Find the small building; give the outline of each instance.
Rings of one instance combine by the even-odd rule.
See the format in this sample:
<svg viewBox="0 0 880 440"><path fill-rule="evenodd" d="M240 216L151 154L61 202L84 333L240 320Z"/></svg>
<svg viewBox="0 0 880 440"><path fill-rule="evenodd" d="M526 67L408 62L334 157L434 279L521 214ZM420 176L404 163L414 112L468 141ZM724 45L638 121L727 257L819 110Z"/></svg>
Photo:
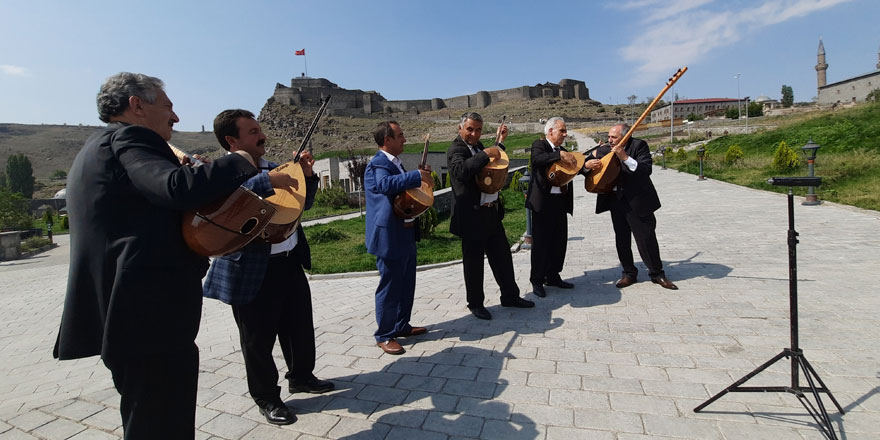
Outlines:
<svg viewBox="0 0 880 440"><path fill-rule="evenodd" d="M778 108L782 105L778 100L771 99L766 95L760 95L754 102L762 105L762 110L765 112Z"/></svg>
<svg viewBox="0 0 880 440"><path fill-rule="evenodd" d="M718 98L688 99L675 101L673 104L662 107L651 112L651 122L668 121L671 116L677 119L683 119L692 113L697 115L706 116L714 116L723 117L729 108L740 108L745 115L748 99L747 97L740 100L729 98Z"/></svg>

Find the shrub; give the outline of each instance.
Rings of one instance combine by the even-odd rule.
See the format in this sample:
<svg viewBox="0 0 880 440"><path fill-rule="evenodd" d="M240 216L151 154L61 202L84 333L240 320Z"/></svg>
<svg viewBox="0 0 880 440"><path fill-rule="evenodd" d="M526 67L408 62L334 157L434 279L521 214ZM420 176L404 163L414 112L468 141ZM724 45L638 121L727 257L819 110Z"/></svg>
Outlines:
<svg viewBox="0 0 880 440"><path fill-rule="evenodd" d="M724 162L728 164L733 164L738 162L742 162L744 158L744 153L742 149L738 145L734 144L729 147L726 152L724 158Z"/></svg>
<svg viewBox="0 0 880 440"><path fill-rule="evenodd" d="M447 173L445 179L445 187L450 187L451 185L451 173Z"/></svg>
<svg viewBox="0 0 880 440"><path fill-rule="evenodd" d="M51 177L53 180L57 180L64 179L67 177L67 172L63 170L57 169L52 173Z"/></svg>
<svg viewBox="0 0 880 440"><path fill-rule="evenodd" d="M703 120L706 118L702 115L701 115L692 112L686 116L689 121L696 121Z"/></svg>
<svg viewBox="0 0 880 440"><path fill-rule="evenodd" d="M25 240L21 243L21 251L25 252L38 249L44 246L51 244L51 241L47 238L37 236L33 236Z"/></svg>
<svg viewBox="0 0 880 440"><path fill-rule="evenodd" d="M325 188L317 192L314 202L322 206L330 206L334 208L340 208L349 204L349 198L340 182L336 181L330 188Z"/></svg>
<svg viewBox="0 0 880 440"><path fill-rule="evenodd" d="M54 221L53 216L51 210L47 209L44 213L43 218L45 224L48 225L54 225Z"/></svg>
<svg viewBox="0 0 880 440"><path fill-rule="evenodd" d="M431 170L431 176L434 182L434 186L433 188L434 190L438 190L443 188L442 184L438 175L435 171Z"/></svg>
<svg viewBox="0 0 880 440"><path fill-rule="evenodd" d="M729 119L738 119L740 114L740 110L737 108L729 108L726 112L726 118Z"/></svg>
<svg viewBox="0 0 880 440"><path fill-rule="evenodd" d="M793 149L789 147L785 141L781 141L778 146L774 154L773 159L772 168L777 171L788 171L798 167L799 165L799 159L797 154Z"/></svg>
<svg viewBox="0 0 880 440"><path fill-rule="evenodd" d="M880 102L880 88L876 88L867 94L866 99L866 101L875 103Z"/></svg>
<svg viewBox="0 0 880 440"><path fill-rule="evenodd" d="M679 148L677 152L675 152L674 156L675 160L683 162L687 162L688 158L688 156L687 151L683 148Z"/></svg>
<svg viewBox="0 0 880 440"><path fill-rule="evenodd" d="M511 187L518 191L523 191L527 184L520 183L520 179L525 176L519 171L515 171L513 175L511 181Z"/></svg>
<svg viewBox="0 0 880 440"><path fill-rule="evenodd" d="M65 230L69 230L69 217L67 216L63 216L62 219L62 228Z"/></svg>
<svg viewBox="0 0 880 440"><path fill-rule="evenodd" d="M28 210L28 202L21 194L12 192L5 189L0 189L0 227L4 228L19 229L27 229L31 228L33 224L33 220Z"/></svg>
<svg viewBox="0 0 880 440"><path fill-rule="evenodd" d="M435 208L432 206L417 218L418 226L420 229L422 237L427 237L432 235L435 229L440 224L439 216Z"/></svg>

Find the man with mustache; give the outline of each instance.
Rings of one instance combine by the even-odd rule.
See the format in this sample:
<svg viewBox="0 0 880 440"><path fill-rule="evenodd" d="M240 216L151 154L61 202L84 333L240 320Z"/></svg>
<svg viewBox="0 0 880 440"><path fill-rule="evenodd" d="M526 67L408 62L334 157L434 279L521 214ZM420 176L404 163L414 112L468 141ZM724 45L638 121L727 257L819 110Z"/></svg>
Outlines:
<svg viewBox="0 0 880 440"><path fill-rule="evenodd" d="M289 380L289 392L324 393L335 388L332 382L319 380L313 374L316 353L310 288L303 268L310 269L310 248L300 225L296 232L283 242L272 245L259 237L238 252L215 259L208 274L204 288L206 297L220 300L232 306L233 315L239 329L242 352L245 362L249 393L269 423L283 425L294 423L296 418L281 399L277 368L272 355L276 337L280 343L288 370L285 377ZM299 183L286 173L269 171L278 165L264 160L266 138L252 112L238 109L222 111L214 120L214 133L222 147L232 153L243 151L251 153L262 171L243 185L263 197L274 195L274 188L298 187ZM308 210L313 204L319 180L312 170L314 160L310 153L303 152L299 161L305 177L306 195L304 209Z"/></svg>
<svg viewBox="0 0 880 440"><path fill-rule="evenodd" d="M447 152L447 159L454 200L449 230L462 239L463 266L468 307L472 314L479 319L490 320L492 315L484 306L483 277L484 255L488 260L501 292L501 305L507 307L534 308L534 303L519 297L519 288L516 283L509 243L502 222L504 212L498 200L498 193L488 194L482 193L476 182L476 176L489 162L490 158L501 158L500 150L507 135L507 127L503 125L499 127L496 137L500 147L484 148L479 140L482 134L483 118L473 111L462 115L459 126L459 134L452 142Z"/></svg>
<svg viewBox="0 0 880 440"><path fill-rule="evenodd" d="M208 259L188 249L181 233L182 213L228 195L258 172L249 153L242 151L198 167L182 166L167 144L178 118L160 80L141 74L123 72L106 79L97 96L99 117L109 125L93 134L78 153L68 175L67 199L70 222L70 261L68 285L54 356L65 361L100 354L121 397L119 406L125 439L194 439L195 415L198 372L198 350L195 343L200 321L202 301L202 278L208 268Z"/></svg>

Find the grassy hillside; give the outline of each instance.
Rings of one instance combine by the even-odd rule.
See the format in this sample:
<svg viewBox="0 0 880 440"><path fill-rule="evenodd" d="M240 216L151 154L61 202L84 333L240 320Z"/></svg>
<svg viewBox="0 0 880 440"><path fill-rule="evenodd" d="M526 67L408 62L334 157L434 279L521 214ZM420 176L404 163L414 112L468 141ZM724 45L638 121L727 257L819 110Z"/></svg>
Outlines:
<svg viewBox="0 0 880 440"><path fill-rule="evenodd" d="M807 165L801 147L811 139L821 146L816 159L815 174L823 178L823 183L817 190L820 199L880 211L880 104L867 104L862 106L825 113L808 119L800 119L784 124L780 124L778 128L752 134L726 136L713 140L706 145L708 158L704 164L704 174L708 177L758 189L787 192L787 188L775 187L766 184L767 179L774 176L807 176ZM773 156L779 144L783 141L797 152L800 162L798 166L782 173L772 167ZM666 161L675 168L692 173L698 173L698 163L694 153L690 151L687 161L668 156ZM725 163L725 154L731 146L738 146L744 153L744 159L736 163ZM795 188L795 194L805 195L805 188Z"/></svg>

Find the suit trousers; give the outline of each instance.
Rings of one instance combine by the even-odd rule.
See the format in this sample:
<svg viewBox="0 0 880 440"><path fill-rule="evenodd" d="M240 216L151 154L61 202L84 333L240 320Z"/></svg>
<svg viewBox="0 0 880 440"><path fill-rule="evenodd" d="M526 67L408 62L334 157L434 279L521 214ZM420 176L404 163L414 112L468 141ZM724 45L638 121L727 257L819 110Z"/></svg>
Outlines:
<svg viewBox="0 0 880 440"><path fill-rule="evenodd" d="M397 334L408 331L411 327L410 322L416 282L416 252L402 258L388 259L377 257L376 264L380 274L380 280L375 293L375 313L378 327L374 335L377 342L383 342L395 338Z"/></svg>
<svg viewBox="0 0 880 440"><path fill-rule="evenodd" d="M532 211L532 242L530 282L540 285L546 280L553 280L558 278L564 264L567 246L567 227L566 194L550 194L545 202L541 212Z"/></svg>
<svg viewBox="0 0 880 440"><path fill-rule="evenodd" d="M516 283L510 249L510 245L503 227L500 208L492 207L480 207L478 217L481 230L481 237L476 239L462 239L463 267L468 307L473 308L484 306L484 292L483 288L484 270L484 256L488 259L489 264L501 292L501 299L518 298L520 291Z"/></svg>
<svg viewBox="0 0 880 440"><path fill-rule="evenodd" d="M134 357L104 361L111 372L114 384L121 396L120 408L125 440L153 439L193 439L195 435L195 417L198 376L198 348L193 344L191 349L147 357Z"/></svg>
<svg viewBox="0 0 880 440"><path fill-rule="evenodd" d="M272 353L277 336L289 371L284 377L294 381L303 381L312 378L315 364L315 342L310 289L299 259L293 253L285 256L273 256L269 258L267 270L261 286L253 302L241 305L232 305L233 315L238 326L247 375L249 391L256 404L280 403L280 388L278 384L278 372Z"/></svg>
<svg viewBox="0 0 880 440"><path fill-rule="evenodd" d="M648 269L650 279L665 276L659 252L659 247L655 231L656 227L656 219L653 213L643 216L639 216L633 213L624 199L618 199L612 206L610 210L615 235L616 247L620 263L623 267L622 274L637 279L638 270L634 264L631 244L634 236L640 256Z"/></svg>

